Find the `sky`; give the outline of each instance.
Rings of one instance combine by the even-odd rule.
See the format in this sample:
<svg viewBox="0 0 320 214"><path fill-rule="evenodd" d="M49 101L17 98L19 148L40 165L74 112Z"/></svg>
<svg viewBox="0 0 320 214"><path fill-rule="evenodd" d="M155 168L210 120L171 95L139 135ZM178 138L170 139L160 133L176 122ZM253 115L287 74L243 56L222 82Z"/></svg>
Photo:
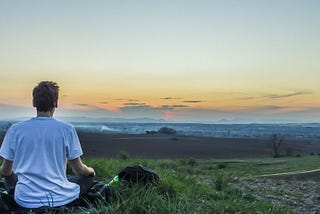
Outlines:
<svg viewBox="0 0 320 214"><path fill-rule="evenodd" d="M258 122L320 122L320 0L227 0L223 1L209 0L113 0L70 0L66 1L30 0L2 0L0 4L0 120L35 116L35 110L32 106L32 90L37 83L43 80L51 80L57 82L60 87L59 105L54 116L61 117L121 118L146 118L163 119L173 122L200 122L213 123L219 121Z"/></svg>

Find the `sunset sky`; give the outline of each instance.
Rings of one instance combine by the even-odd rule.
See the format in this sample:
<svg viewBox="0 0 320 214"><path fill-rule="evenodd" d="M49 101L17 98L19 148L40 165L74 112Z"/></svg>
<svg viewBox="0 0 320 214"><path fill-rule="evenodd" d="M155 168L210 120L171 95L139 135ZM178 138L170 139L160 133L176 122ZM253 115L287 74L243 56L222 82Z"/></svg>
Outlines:
<svg viewBox="0 0 320 214"><path fill-rule="evenodd" d="M34 116L31 93L34 86L41 80L54 80L61 86L59 106L56 112L57 117L73 117L140 118L144 117L181 122L215 122L223 119L245 122L279 122L283 121L320 122L320 0L227 0L223 1L207 0L129 0L125 1L119 0L73 0L63 1L31 0L25 1L5 0L0 2L0 120Z"/></svg>

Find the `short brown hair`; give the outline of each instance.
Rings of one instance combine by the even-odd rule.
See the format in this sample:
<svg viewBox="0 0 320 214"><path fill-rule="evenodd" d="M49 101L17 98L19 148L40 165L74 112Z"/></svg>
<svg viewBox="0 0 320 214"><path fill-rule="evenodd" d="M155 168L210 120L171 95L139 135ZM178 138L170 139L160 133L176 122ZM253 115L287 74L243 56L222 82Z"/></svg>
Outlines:
<svg viewBox="0 0 320 214"><path fill-rule="evenodd" d="M56 82L48 81L41 81L33 90L33 104L35 108L36 106L37 111L46 112L51 110L55 107L58 99L59 87Z"/></svg>

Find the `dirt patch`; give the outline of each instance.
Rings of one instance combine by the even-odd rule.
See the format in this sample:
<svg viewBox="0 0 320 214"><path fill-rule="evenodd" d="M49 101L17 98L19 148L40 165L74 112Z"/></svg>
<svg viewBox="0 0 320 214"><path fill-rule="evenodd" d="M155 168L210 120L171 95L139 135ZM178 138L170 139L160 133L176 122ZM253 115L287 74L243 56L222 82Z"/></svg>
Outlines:
<svg viewBox="0 0 320 214"><path fill-rule="evenodd" d="M278 173L265 175L261 175L258 177L263 178L275 179L288 180L293 180L298 181L298 180L302 181L309 180L319 181L320 179L320 169L315 169L317 170L301 171L290 172L282 173Z"/></svg>
<svg viewBox="0 0 320 214"><path fill-rule="evenodd" d="M313 171L302 172L282 173L269 175L265 175L253 178L247 178L241 179L235 182L235 184L240 190L244 191L248 191L258 200L265 200L270 202L274 204L279 204L287 207L293 211L299 213L320 213L320 182L319 178L320 172L319 170L311 170Z"/></svg>

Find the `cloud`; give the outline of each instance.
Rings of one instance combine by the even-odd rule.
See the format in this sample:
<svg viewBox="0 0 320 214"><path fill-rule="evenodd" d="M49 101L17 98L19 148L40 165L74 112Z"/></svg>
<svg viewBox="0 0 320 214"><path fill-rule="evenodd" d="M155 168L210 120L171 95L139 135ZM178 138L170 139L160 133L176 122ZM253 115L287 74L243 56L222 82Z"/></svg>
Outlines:
<svg viewBox="0 0 320 214"><path fill-rule="evenodd" d="M167 97L162 98L160 99L166 100L170 100L181 99L181 98Z"/></svg>
<svg viewBox="0 0 320 214"><path fill-rule="evenodd" d="M255 122L264 122L299 121L313 121L317 118L320 118L320 107L298 108L294 108L285 106L271 105L267 105L252 107L245 107L232 109L194 108L184 105L176 105L170 105L154 106L146 105L124 106L120 107L118 112L114 112L104 109L91 106L90 108L82 109L59 109L56 115L71 116L80 116L101 118L106 117L133 118L143 118L166 119L175 122L205 122L212 123L224 119L230 121L246 123Z"/></svg>
<svg viewBox="0 0 320 214"><path fill-rule="evenodd" d="M89 105L90 104L80 103L74 103L74 105L76 105L84 107L88 107Z"/></svg>
<svg viewBox="0 0 320 214"><path fill-rule="evenodd" d="M160 107L155 107L148 105L144 104L142 105L127 105L120 107L120 110L123 111L159 111L172 110L172 107L168 105L164 105Z"/></svg>
<svg viewBox="0 0 320 214"><path fill-rule="evenodd" d="M121 110L132 109L147 109L152 108L148 105L125 105L120 107Z"/></svg>
<svg viewBox="0 0 320 214"><path fill-rule="evenodd" d="M115 116L116 113L112 111L110 111L106 109L95 106L89 105L90 104L81 103L86 105L78 105L84 108L67 108L61 107L57 109L55 115L58 117L89 117L96 118L111 117Z"/></svg>
<svg viewBox="0 0 320 214"><path fill-rule="evenodd" d="M204 101L201 100L185 100L182 102L189 103L199 103Z"/></svg>
<svg viewBox="0 0 320 214"><path fill-rule="evenodd" d="M153 107L149 105L126 105L119 108L120 112L118 113L123 117L130 118L145 117L158 118L162 118L163 112L163 107Z"/></svg>
<svg viewBox="0 0 320 214"><path fill-rule="evenodd" d="M171 105L172 108L186 108L190 106L184 105Z"/></svg>
<svg viewBox="0 0 320 214"><path fill-rule="evenodd" d="M284 94L270 94L262 96L243 97L238 98L238 99L245 100L258 99L265 98L274 99L278 99L290 97L304 95L314 94L314 92L310 91L297 91L299 92L295 92Z"/></svg>
<svg viewBox="0 0 320 214"><path fill-rule="evenodd" d="M131 102L126 102L128 103L124 103L123 105L128 106L145 106L146 104L145 103Z"/></svg>
<svg viewBox="0 0 320 214"><path fill-rule="evenodd" d="M80 109L80 110L89 111L105 112L107 111L106 109L102 108L92 105L85 103L73 103L76 105L81 107L85 107Z"/></svg>
<svg viewBox="0 0 320 214"><path fill-rule="evenodd" d="M99 103L103 104L108 104L110 102L105 101L103 101Z"/></svg>
<svg viewBox="0 0 320 214"><path fill-rule="evenodd" d="M163 105L160 107L154 107L154 109L161 111L172 111L174 108L170 105Z"/></svg>
<svg viewBox="0 0 320 214"><path fill-rule="evenodd" d="M309 91L299 91L301 92L297 92L285 94L272 94L265 96L268 98L274 99L285 98L295 96L304 95L313 94L313 92Z"/></svg>
<svg viewBox="0 0 320 214"><path fill-rule="evenodd" d="M273 105L262 105L264 106L250 107L247 108L243 111L248 112L253 114L256 113L267 113L271 111L274 111L283 110L287 108L285 107Z"/></svg>
<svg viewBox="0 0 320 214"><path fill-rule="evenodd" d="M166 119L175 122L205 122L212 123L224 119L230 121L246 123L257 122L270 122L293 121L316 121L316 118L320 118L320 107L307 107L303 108L272 105L267 105L252 107L245 107L232 109L194 108L183 105L164 105L160 106L140 105L134 106L124 106L120 107L118 112L109 111L105 109L92 106L90 108L82 109L58 109L56 116L65 116L69 117L76 116L82 116L96 118L110 117L127 118L143 118ZM1 112L1 104L0 106L0 114Z"/></svg>
<svg viewBox="0 0 320 214"><path fill-rule="evenodd" d="M206 122L210 123L224 119L228 121L243 122L280 122L286 121L319 122L320 114L320 107L314 106L305 107L272 105L250 106L245 106L231 109L213 108L194 108L194 107L182 104L169 104L158 106L153 106L145 104L141 105L124 105L117 111L112 111L85 103L75 103L74 108L64 108L63 106L59 106L55 113L55 117L77 117L100 118L144 118L167 119L173 122ZM35 109L30 106L22 106L0 103L0 120L19 118L29 118L35 116Z"/></svg>
<svg viewBox="0 0 320 214"><path fill-rule="evenodd" d="M188 106L182 105L168 105L156 106L152 106L144 104L144 105L127 105L120 107L120 115L130 118L137 117L143 117L160 118L164 118L166 117L164 116L170 112L174 112L176 108L177 109L180 109Z"/></svg>
<svg viewBox="0 0 320 214"><path fill-rule="evenodd" d="M261 96L259 97L241 97L237 99L244 100L249 100L262 98L265 96Z"/></svg>

